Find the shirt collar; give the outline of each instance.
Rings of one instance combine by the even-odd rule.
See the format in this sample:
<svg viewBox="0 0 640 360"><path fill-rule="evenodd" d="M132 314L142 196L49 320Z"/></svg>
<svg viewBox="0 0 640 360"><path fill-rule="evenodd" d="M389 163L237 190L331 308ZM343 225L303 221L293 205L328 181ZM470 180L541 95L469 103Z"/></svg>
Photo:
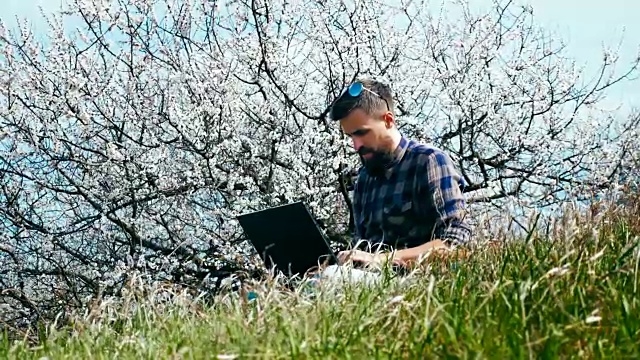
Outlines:
<svg viewBox="0 0 640 360"><path fill-rule="evenodd" d="M403 136L401 136L399 143L395 150L393 152L393 158L392 162L386 167L388 168L392 167L401 161L404 155L405 154L409 144L409 142L407 138Z"/></svg>

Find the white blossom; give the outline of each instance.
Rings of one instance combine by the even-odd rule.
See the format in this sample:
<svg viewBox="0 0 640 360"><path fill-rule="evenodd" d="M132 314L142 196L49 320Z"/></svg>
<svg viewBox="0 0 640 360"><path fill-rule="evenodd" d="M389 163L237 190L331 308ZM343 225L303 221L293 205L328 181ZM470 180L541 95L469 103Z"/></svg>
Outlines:
<svg viewBox="0 0 640 360"><path fill-rule="evenodd" d="M473 191L468 195L476 213L528 217L527 209L552 204L564 197L584 198L600 185L608 184L632 162L622 149L637 150L637 119L604 107L601 102L608 85L627 69L615 69L616 52L607 51L602 82L580 87L591 76L564 58L560 41L553 41L531 23L532 11L512 6L500 23L495 11L473 13L464 2L457 2L462 17L456 18L425 10L422 3L392 4L381 1L270 2L268 19L263 0L254 1L254 7L235 1L122 0L79 0L70 2L62 12L47 16L48 40L42 43L25 22L15 32L0 23L0 190L0 260L7 270L2 280L16 287L19 273L31 300L40 305L62 296L71 302L102 291L115 292L133 271L148 271L156 281L171 281L175 275L199 283L204 272L222 278L214 269L231 268L256 269L261 264L234 217L241 213L302 199L333 234L347 234L349 209L338 183L339 172L358 168L358 158L336 123L326 118L327 107L353 78L368 76L391 84L402 133L412 138L430 142L450 153ZM67 27L69 16L85 20L80 26ZM54 294L53 289L64 289L69 295ZM16 299L0 298L20 307Z"/></svg>

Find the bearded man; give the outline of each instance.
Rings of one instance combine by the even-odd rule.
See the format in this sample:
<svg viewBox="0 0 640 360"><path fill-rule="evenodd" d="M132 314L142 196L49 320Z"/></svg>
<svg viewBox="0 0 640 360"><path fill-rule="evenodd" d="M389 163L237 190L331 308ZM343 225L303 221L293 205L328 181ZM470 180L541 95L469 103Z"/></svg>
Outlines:
<svg viewBox="0 0 640 360"><path fill-rule="evenodd" d="M339 122L342 131L351 138L354 148L360 156L361 164L354 187L353 198L353 211L355 224L354 249L340 252L338 258L341 263L349 261L366 264L380 264L389 262L402 265L413 263L432 250L449 249L467 244L471 236L471 229L468 223L466 203L463 194L465 183L450 157L440 149L407 138L399 131L394 113L394 103L390 87L378 81L364 79L351 84L333 103L330 110L330 117ZM381 252L370 250L377 245L386 250ZM369 245L364 251L359 244Z"/></svg>

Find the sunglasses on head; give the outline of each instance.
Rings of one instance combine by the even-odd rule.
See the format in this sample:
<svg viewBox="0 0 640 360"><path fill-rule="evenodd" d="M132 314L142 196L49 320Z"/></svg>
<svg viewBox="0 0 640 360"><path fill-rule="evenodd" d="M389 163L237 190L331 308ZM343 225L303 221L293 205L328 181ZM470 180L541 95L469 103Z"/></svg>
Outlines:
<svg viewBox="0 0 640 360"><path fill-rule="evenodd" d="M371 93L378 97L384 101L387 107L387 110L390 110L390 108L387 100L377 93L369 89L359 82L355 82L348 87L346 91L351 97L356 98L360 96L362 94L363 90Z"/></svg>
<svg viewBox="0 0 640 360"><path fill-rule="evenodd" d="M387 100L377 93L369 89L359 82L355 82L350 85L346 90L342 92L341 96L340 96L334 100L334 104L339 99L343 97L346 93L352 98L357 98L362 95L363 91L367 91L373 94L378 97L384 101L387 107L387 111L390 111L390 107ZM351 112L355 106L355 102L347 111L341 111L342 115L338 117L343 117L347 114Z"/></svg>

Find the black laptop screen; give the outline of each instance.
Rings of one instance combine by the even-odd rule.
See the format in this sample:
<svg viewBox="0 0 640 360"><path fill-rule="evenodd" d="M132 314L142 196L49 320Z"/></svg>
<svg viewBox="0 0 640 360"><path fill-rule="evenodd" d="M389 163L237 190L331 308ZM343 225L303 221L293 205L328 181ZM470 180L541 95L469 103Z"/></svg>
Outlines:
<svg viewBox="0 0 640 360"><path fill-rule="evenodd" d="M333 255L328 243L304 204L300 202L289 204L238 216L238 219L247 236L264 262L268 269L275 267L286 275L291 276L296 274L302 275L322 262L334 260Z"/></svg>

